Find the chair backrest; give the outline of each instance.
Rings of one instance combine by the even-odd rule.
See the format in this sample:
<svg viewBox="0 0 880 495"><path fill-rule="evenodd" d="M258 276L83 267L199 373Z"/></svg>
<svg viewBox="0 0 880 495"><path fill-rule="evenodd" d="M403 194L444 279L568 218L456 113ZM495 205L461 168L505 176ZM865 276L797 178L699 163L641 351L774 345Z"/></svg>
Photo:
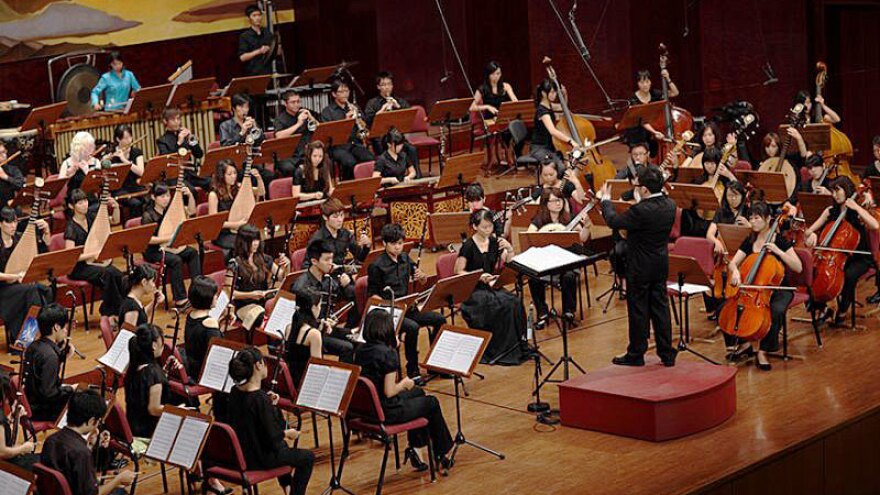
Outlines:
<svg viewBox="0 0 880 495"><path fill-rule="evenodd" d="M220 271L213 272L207 275L210 278L216 282L218 289L222 289L225 282L226 274L226 270L218 270Z"/></svg>
<svg viewBox="0 0 880 495"><path fill-rule="evenodd" d="M181 355L179 350L182 345L178 345L178 347L174 348L170 340L166 340L163 345L163 350L159 360L160 364L164 367L167 361L170 357L174 357L178 363L185 363L185 362ZM168 374L169 380L180 382L187 385L190 381L190 379L185 365L180 367L172 369Z"/></svg>
<svg viewBox="0 0 880 495"><path fill-rule="evenodd" d="M70 487L66 479L63 474L40 463L33 464L33 471L36 477L35 483L38 493L42 494L61 495L73 495Z"/></svg>
<svg viewBox="0 0 880 495"><path fill-rule="evenodd" d="M302 248L294 251L291 255L291 271L298 271L302 269L303 264L305 260L307 248Z"/></svg>
<svg viewBox="0 0 880 495"><path fill-rule="evenodd" d="M797 273L787 268L786 269L789 285L796 287L811 287L813 282L814 274L813 258L812 253L810 250L803 248L795 248L795 251L801 261L802 269L800 273Z"/></svg>
<svg viewBox="0 0 880 495"><path fill-rule="evenodd" d="M669 238L673 241L680 237L681 229L681 223L682 209L677 206L676 210L674 223L671 230Z"/></svg>
<svg viewBox="0 0 880 495"><path fill-rule="evenodd" d="M365 377L362 376L358 378L348 409L348 414L377 423L384 423L385 419L378 393L373 383Z"/></svg>
<svg viewBox="0 0 880 495"><path fill-rule="evenodd" d="M112 323L109 317L102 315L100 318L100 326L101 336L107 350L111 347L115 337L113 333L112 327Z"/></svg>
<svg viewBox="0 0 880 495"><path fill-rule="evenodd" d="M56 251L64 249L65 245L64 233L60 231L59 233L53 234L50 238L49 247L48 245L49 251Z"/></svg>
<svg viewBox="0 0 880 495"><path fill-rule="evenodd" d="M292 177L285 177L272 180L269 185L268 195L270 199L278 199L292 196Z"/></svg>
<svg viewBox="0 0 880 495"><path fill-rule="evenodd" d="M357 278L355 284L355 300L357 307L362 314L365 309L365 305L367 300L368 275L364 275Z"/></svg>
<svg viewBox="0 0 880 495"><path fill-rule="evenodd" d="M413 122L409 132L414 133L419 132L423 132L427 133L428 129L427 117L425 108L420 105L411 105L416 110Z"/></svg>
<svg viewBox="0 0 880 495"><path fill-rule="evenodd" d="M263 381L261 385L266 390L271 390L272 386L271 380L275 376L275 367L279 367L277 374L277 383L274 390L281 397L289 399L295 403L297 396L297 390L288 366L284 359L278 359L274 357L263 359L267 366L267 377Z"/></svg>
<svg viewBox="0 0 880 495"><path fill-rule="evenodd" d="M436 259L436 272L439 279L447 278L454 275L454 267L458 254L456 253L445 253Z"/></svg>
<svg viewBox="0 0 880 495"><path fill-rule="evenodd" d="M363 179L371 177L373 174L375 166L375 161L369 161L365 162L362 162L355 165L353 173L355 179Z"/></svg>
<svg viewBox="0 0 880 495"><path fill-rule="evenodd" d="M745 160L738 160L734 166L734 170L752 170L752 166L751 163Z"/></svg>
<svg viewBox="0 0 880 495"><path fill-rule="evenodd" d="M105 426L112 436L129 444L130 445L134 439L129 423L120 403L118 401L114 401L110 410L104 422Z"/></svg>
<svg viewBox="0 0 880 495"><path fill-rule="evenodd" d="M806 183L807 183L811 180L811 176L808 167L804 167L800 169L801 182Z"/></svg>
<svg viewBox="0 0 880 495"><path fill-rule="evenodd" d="M138 227L142 225L142 218L140 217L134 217L127 220L126 221L124 225L124 228L129 229L129 228Z"/></svg>
<svg viewBox="0 0 880 495"><path fill-rule="evenodd" d="M513 143L514 147L515 146L523 142L527 138L528 134L528 130L524 122L518 119L515 119L510 121L508 125L508 129L511 134Z"/></svg>
<svg viewBox="0 0 880 495"><path fill-rule="evenodd" d="M224 423L215 421L211 427L203 449L201 460L207 464L243 472L247 470L246 462L236 434L232 427Z"/></svg>
<svg viewBox="0 0 880 495"><path fill-rule="evenodd" d="M868 232L868 238L870 250L875 260L880 259L880 231L872 230Z"/></svg>
<svg viewBox="0 0 880 495"><path fill-rule="evenodd" d="M705 273L710 276L713 272L714 268L713 249L713 243L706 238L683 236L676 239L673 250L671 254L682 256L687 256L695 258Z"/></svg>
<svg viewBox="0 0 880 495"><path fill-rule="evenodd" d="M471 124L474 133L479 134L483 134L484 130L481 123L482 119L478 112L470 111L469 114L469 120Z"/></svg>
<svg viewBox="0 0 880 495"><path fill-rule="evenodd" d="M197 216L204 216L208 214L209 212L208 203L206 202L197 205Z"/></svg>

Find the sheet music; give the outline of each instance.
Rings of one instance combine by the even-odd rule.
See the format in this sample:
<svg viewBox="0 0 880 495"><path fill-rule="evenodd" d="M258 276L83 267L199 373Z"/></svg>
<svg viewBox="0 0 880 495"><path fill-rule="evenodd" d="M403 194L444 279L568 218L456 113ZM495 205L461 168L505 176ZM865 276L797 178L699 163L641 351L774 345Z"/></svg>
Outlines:
<svg viewBox="0 0 880 495"><path fill-rule="evenodd" d="M393 324L396 331L399 327L400 321L404 314L403 309L395 307L392 316ZM391 308L387 305L370 305L367 310L364 314L367 314L374 309L380 309L389 312Z"/></svg>
<svg viewBox="0 0 880 495"><path fill-rule="evenodd" d="M4 471L0 471L0 495L27 495L31 487L31 483L30 482L11 473Z"/></svg>
<svg viewBox="0 0 880 495"><path fill-rule="evenodd" d="M692 295L699 294L710 291L710 287L705 285L697 284L686 283L681 286L681 292L683 293ZM676 293L679 293L679 287L678 283L672 282L667 283L668 288L672 290Z"/></svg>
<svg viewBox="0 0 880 495"><path fill-rule="evenodd" d="M67 407L65 407L61 414L61 415L56 422L55 428L60 430L61 429L65 428L67 425Z"/></svg>
<svg viewBox="0 0 880 495"><path fill-rule="evenodd" d="M445 330L441 334L434 346L427 364L435 367L449 370L464 374L468 372L483 342L481 337Z"/></svg>
<svg viewBox="0 0 880 495"><path fill-rule="evenodd" d="M267 322L264 327L264 332L282 339L286 338L286 329L291 323L293 317L296 312L296 304L294 300L284 298L280 297L277 301Z"/></svg>
<svg viewBox="0 0 880 495"><path fill-rule="evenodd" d="M340 404L347 387L351 371L343 368L329 367L329 371L318 403L318 409L335 413L339 411Z"/></svg>
<svg viewBox="0 0 880 495"><path fill-rule="evenodd" d="M325 412L337 413L348 383L351 371L347 369L328 366L311 364L307 369L305 378L297 398L297 405Z"/></svg>
<svg viewBox="0 0 880 495"><path fill-rule="evenodd" d="M586 257L574 253L558 246L552 244L541 247L532 247L520 254L513 257L511 262L515 262L539 273L552 270L560 267L584 261Z"/></svg>
<svg viewBox="0 0 880 495"><path fill-rule="evenodd" d="M225 392L229 392L233 385L228 373L229 363L237 353L232 349L218 345L212 345L206 358L203 371L198 384L215 390Z"/></svg>
<svg viewBox="0 0 880 495"><path fill-rule="evenodd" d="M130 358L129 354L128 345L129 341L136 335L132 332L122 328L117 335L110 348L105 354L98 359L99 362L112 369L119 374L124 373L129 363Z"/></svg>
<svg viewBox="0 0 880 495"><path fill-rule="evenodd" d="M146 452L146 456L158 460L165 461L168 457L173 445L183 418L164 411L160 417Z"/></svg>
<svg viewBox="0 0 880 495"><path fill-rule="evenodd" d="M168 459L169 463L184 467L188 469L194 466L199 449L210 425L207 421L193 417L187 417L181 426L172 451Z"/></svg>
<svg viewBox="0 0 880 495"><path fill-rule="evenodd" d="M219 321L222 317L224 311L228 306L230 301L228 293L224 290L220 292L218 298L217 303L209 312L209 317Z"/></svg>

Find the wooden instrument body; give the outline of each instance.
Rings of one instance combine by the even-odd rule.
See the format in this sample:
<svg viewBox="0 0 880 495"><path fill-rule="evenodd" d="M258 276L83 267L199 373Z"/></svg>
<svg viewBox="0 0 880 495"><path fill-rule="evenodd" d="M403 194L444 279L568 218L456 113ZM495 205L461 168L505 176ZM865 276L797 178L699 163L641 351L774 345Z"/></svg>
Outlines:
<svg viewBox="0 0 880 495"><path fill-rule="evenodd" d="M43 185L43 178L37 178L34 185L34 200L31 207L28 223L18 242L11 253L6 265L5 270L5 274L18 274L27 271L35 257L39 254L38 249L36 230L36 222L39 217L41 200L40 189Z"/></svg>
<svg viewBox="0 0 880 495"><path fill-rule="evenodd" d="M782 158L780 163L780 157L772 157L763 161L759 166L758 171L763 172L781 172L783 175L785 183L786 191L789 197L792 195L796 187L797 181L797 173L791 163L786 159Z"/></svg>
<svg viewBox="0 0 880 495"><path fill-rule="evenodd" d="M849 254L844 252L824 250L819 249L814 255L814 281L812 287L814 302L828 302L839 296L842 290L844 282L844 267ZM837 250L851 251L856 249L860 241L860 232L848 222L843 220L834 228L837 222L826 224L818 239L828 240L821 246Z"/></svg>
<svg viewBox="0 0 880 495"><path fill-rule="evenodd" d="M103 179L100 204L84 245L83 254L91 256L97 256L103 248L111 232L110 217L108 210L108 202L110 197L109 190L109 177L106 171Z"/></svg>
<svg viewBox="0 0 880 495"><path fill-rule="evenodd" d="M838 129L832 124L830 130L830 148L824 151L824 155L826 162L831 161L837 164L837 172L838 176L845 176L850 178L854 184L858 184L861 180L851 171L848 159L851 159L854 153L853 147L851 142L847 135ZM827 65L823 62L819 61L816 65L817 73L815 84L817 97L821 96L828 79L827 70ZM817 122L823 122L823 110L822 105L814 102L814 110Z"/></svg>
<svg viewBox="0 0 880 495"><path fill-rule="evenodd" d="M733 288L719 315L718 323L723 332L743 340L758 341L764 338L769 331L772 321L770 306L772 291L765 289L747 289ZM766 249L760 252L748 255L741 265L740 270L749 274L742 284L756 286L778 286L784 278L785 269L782 263L774 257L766 254Z"/></svg>
<svg viewBox="0 0 880 495"><path fill-rule="evenodd" d="M247 156L245 161L242 181L235 197L229 211L228 221L233 222L248 221L256 203L254 180L252 173L253 167L254 148L253 144L248 144Z"/></svg>

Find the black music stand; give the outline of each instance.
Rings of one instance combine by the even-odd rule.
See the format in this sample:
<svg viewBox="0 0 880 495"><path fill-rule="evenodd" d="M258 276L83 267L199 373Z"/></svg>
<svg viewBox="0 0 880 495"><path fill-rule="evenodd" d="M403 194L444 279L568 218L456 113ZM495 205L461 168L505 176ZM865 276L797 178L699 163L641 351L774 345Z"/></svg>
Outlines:
<svg viewBox="0 0 880 495"><path fill-rule="evenodd" d="M305 85L313 87L315 83L326 83L341 66L337 65L328 66L305 69L302 73L294 77L288 85L283 89L290 89L299 85Z"/></svg>
<svg viewBox="0 0 880 495"><path fill-rule="evenodd" d="M125 259L129 270L134 266L133 261L134 252L141 252L145 251L155 230L155 224L149 224L111 232L95 260L99 262L112 259L121 255Z"/></svg>
<svg viewBox="0 0 880 495"><path fill-rule="evenodd" d="M669 265L668 280L677 283L676 293L681 319L679 323L679 335L678 352L689 352L710 363L718 365L719 363L704 355L692 349L687 345L690 340L689 313L689 298L693 295L684 291L684 284L701 285L711 291L711 282L695 258L686 256L671 255L669 257Z"/></svg>
<svg viewBox="0 0 880 495"><path fill-rule="evenodd" d="M165 107L173 108L185 104L190 108L195 108L198 103L207 99L216 82L214 76L206 78L195 79L174 85Z"/></svg>
<svg viewBox="0 0 880 495"><path fill-rule="evenodd" d="M161 85L143 88L135 92L132 98L125 107L123 114L151 114L162 111L164 109L173 89L174 85L169 83Z"/></svg>
<svg viewBox="0 0 880 495"><path fill-rule="evenodd" d="M205 256L206 252L205 247L205 243L216 238L222 229L224 223L228 217L228 211L190 218L182 222L178 227L168 245L172 248L177 248L197 242L201 262L204 270Z"/></svg>
<svg viewBox="0 0 880 495"><path fill-rule="evenodd" d="M256 96L265 94L273 75L269 74L267 75L261 75L233 78L227 86L221 91L221 96L231 96L239 93L251 96Z"/></svg>
<svg viewBox="0 0 880 495"><path fill-rule="evenodd" d="M436 123L440 123L440 147L441 151L438 155L441 173L446 162L446 150L452 148L452 122L463 120L469 116L472 98L459 98L457 99L440 100L434 103L427 117L428 122ZM449 141L447 146L447 135ZM447 154L451 155L451 151Z"/></svg>

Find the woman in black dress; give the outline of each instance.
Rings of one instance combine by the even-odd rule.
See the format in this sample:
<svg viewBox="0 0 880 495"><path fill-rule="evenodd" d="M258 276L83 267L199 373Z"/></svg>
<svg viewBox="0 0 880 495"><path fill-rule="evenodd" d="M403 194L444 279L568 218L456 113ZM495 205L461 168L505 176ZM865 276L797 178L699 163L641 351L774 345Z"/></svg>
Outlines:
<svg viewBox="0 0 880 495"><path fill-rule="evenodd" d="M663 97L661 90L653 87L650 71L644 69L637 71L636 76L637 89L629 100L630 105L639 105L662 101ZM650 123L646 122L627 139L631 142L643 142L650 143L650 150L651 156L655 156L657 152L657 144L656 140L661 140L665 138L665 134L662 130L655 129ZM661 71L661 77L667 80L670 98L678 96L679 92L678 88L671 80L668 70L665 69Z"/></svg>
<svg viewBox="0 0 880 495"><path fill-rule="evenodd" d="M472 295L462 306L463 317L471 328L487 330L493 334L481 362L492 362L504 365L519 365L526 359L525 348L526 314L521 301L514 295L501 289L496 289L489 285L498 278L493 274L500 261L506 263L512 257L513 249L507 239L495 237L492 214L486 210L480 210L471 214L469 223L474 232L472 236L463 243L455 263L455 274L479 270L483 273Z"/></svg>
<svg viewBox="0 0 880 495"><path fill-rule="evenodd" d="M184 334L185 340L184 346L186 357L188 375L193 381L197 381L201 373L203 363L206 356L211 338L223 338L219 326L219 322L208 315L216 303L219 293L217 285L213 279L203 276L196 276L191 282L188 294L192 309L186 317Z"/></svg>
<svg viewBox="0 0 880 495"><path fill-rule="evenodd" d="M8 260L20 239L21 235L17 230L18 221L14 209L4 206L0 211L0 318L3 322L6 333L6 343L15 342L31 306L36 305L42 306L50 297L50 288L37 283L21 284L24 273L10 274L5 273ZM36 221L36 228L38 252L46 252L48 243L50 230L46 221L41 219Z"/></svg>
<svg viewBox="0 0 880 495"><path fill-rule="evenodd" d="M211 190L208 195L208 206L209 214L215 214L219 212L230 210L240 187L239 172L232 160L220 160L212 177ZM228 260L230 256L234 245L235 237L234 231L245 224L246 220L226 221L220 233L213 243L222 249ZM259 197L263 182L255 168L252 172L253 181L255 181L254 194Z"/></svg>
<svg viewBox="0 0 880 495"><path fill-rule="evenodd" d="M403 423L422 417L428 419L428 427L408 432L408 446L405 451L404 462L409 461L418 472L428 469L415 450L427 447L429 437L434 455L444 474L453 466L447 455L453 446L453 441L442 412L439 402L435 397L426 395L423 389L417 387L411 378L406 377L398 381L399 359L396 349L399 345L392 318L390 313L381 309L374 309L367 314L364 321L363 336L365 343L355 351L355 364L361 366L361 374L372 382L379 396L387 424Z"/></svg>
<svg viewBox="0 0 880 495"><path fill-rule="evenodd" d="M267 367L259 350L254 347L248 347L240 352L229 363L229 375L236 384L230 394L229 400L228 423L235 431L246 462L249 469L262 470L288 466L292 468L291 473L280 477L279 482L286 494L295 495L305 495L314 463L314 454L307 450L288 447L286 440L295 440L301 432L292 428L286 428L286 423L276 405L279 398L277 394L261 390L261 382L268 377Z"/></svg>
<svg viewBox="0 0 880 495"><path fill-rule="evenodd" d="M290 269L290 260L283 252L274 263L272 258L264 253L259 232L256 228L248 224L240 228L236 236L233 254L235 262L235 270L234 291L231 298L237 314L246 330L251 331L262 323L265 312L265 305L268 300L273 297L276 290L275 286L283 281Z"/></svg>
<svg viewBox="0 0 880 495"><path fill-rule="evenodd" d="M293 316L287 333L286 354L285 359L295 384L300 384L308 361L310 357L323 358L322 345L323 347L322 331L332 332L333 328L328 322L317 320L321 310L321 297L318 291L308 288L296 292L296 301L297 309Z"/></svg>
<svg viewBox="0 0 880 495"><path fill-rule="evenodd" d="M482 122L472 122L481 129L485 125L493 125L498 114L502 103L509 101L519 101L511 85L503 80L501 65L495 61L490 61L487 65L484 72L484 82L475 90L473 101L470 107L470 112L480 112ZM511 134L506 128L502 133L502 139L505 145L510 143ZM487 145L489 164L494 161L492 149L495 147Z"/></svg>
<svg viewBox="0 0 880 495"><path fill-rule="evenodd" d="M124 381L126 404L126 415L133 435L141 439L143 444L147 444L155 428L162 413L163 405L169 401L167 378L159 362L164 346L163 336L158 326L147 324L143 324L137 327L136 334L128 343L130 360Z"/></svg>
<svg viewBox="0 0 880 495"><path fill-rule="evenodd" d="M123 182L122 186L112 192L114 197L144 191L144 187L139 184L139 179L143 176L145 169L145 159L141 149L132 145L133 140L132 127L127 124L118 124L114 130L114 139L116 143L116 151L110 156L111 163L130 165L130 169ZM120 204L128 208L130 217L142 216L144 201L141 196L121 199Z"/></svg>
<svg viewBox="0 0 880 495"><path fill-rule="evenodd" d="M164 302L164 296L161 291L157 291L155 282L156 272L151 266L142 264L134 266L125 281L128 287L127 295L122 301L120 307L119 322L120 328L125 322L134 327L138 327L149 322L148 314L151 314L155 305ZM144 307L142 301L149 298L153 300Z"/></svg>
<svg viewBox="0 0 880 495"><path fill-rule="evenodd" d="M555 124L555 111L561 111L558 92L553 82L549 79L545 79L535 88L535 101L536 109L530 147L530 155L541 162L550 157L557 166L562 169L562 156L553 143L554 138L575 147L575 142L570 135L558 129Z"/></svg>
<svg viewBox="0 0 880 495"><path fill-rule="evenodd" d="M11 424L16 414L15 410L10 412L10 417L6 416L4 408L0 408L0 460L10 463L27 470L31 471L34 464L39 462L39 456L34 453L36 448L36 443L32 441L26 441L20 445L16 445L16 439L12 435L13 428ZM7 398L12 392L9 376L5 373L0 373L0 403L7 404ZM23 415L23 406L19 405L16 407L22 410L18 413Z"/></svg>
<svg viewBox="0 0 880 495"><path fill-rule="evenodd" d="M312 141L306 146L304 154L305 158L302 164L294 170L292 182L292 197L298 198L301 202L323 199L333 193L333 186L330 171L331 165L323 143L319 141Z"/></svg>
<svg viewBox="0 0 880 495"><path fill-rule="evenodd" d="M403 135L397 129L393 128L383 137L383 143L386 149L384 153L377 158L372 176L381 178L381 184L385 186L390 186L411 181L417 178L417 171L409 162L403 149L406 141Z"/></svg>
<svg viewBox="0 0 880 495"><path fill-rule="evenodd" d="M102 303L99 309L100 315L109 317L115 321L118 317L122 293L123 277L122 273L110 263L94 263L94 255L83 253L69 276L71 279L85 281L100 288L102 293ZM73 189L67 198L68 220L64 234L65 248L69 249L75 247L85 245L89 232L96 216L89 213L89 204L87 195L81 189ZM111 197L109 205L114 206L113 211L114 220L118 223L119 207Z"/></svg>

